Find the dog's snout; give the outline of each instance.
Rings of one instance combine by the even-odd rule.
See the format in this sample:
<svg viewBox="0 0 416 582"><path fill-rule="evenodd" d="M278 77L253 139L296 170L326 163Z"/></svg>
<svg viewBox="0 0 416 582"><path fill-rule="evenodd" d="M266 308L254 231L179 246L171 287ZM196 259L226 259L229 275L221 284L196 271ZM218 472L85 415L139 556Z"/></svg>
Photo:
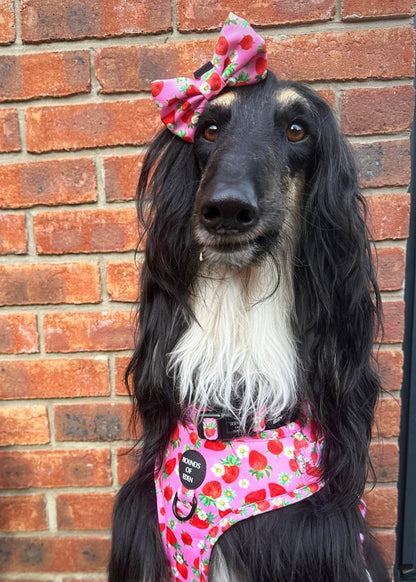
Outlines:
<svg viewBox="0 0 416 582"><path fill-rule="evenodd" d="M233 233L242 233L254 226L258 219L258 204L254 192L250 186L243 189L229 188L217 189L205 204L201 207L200 218L202 224L209 232L218 234Z"/></svg>

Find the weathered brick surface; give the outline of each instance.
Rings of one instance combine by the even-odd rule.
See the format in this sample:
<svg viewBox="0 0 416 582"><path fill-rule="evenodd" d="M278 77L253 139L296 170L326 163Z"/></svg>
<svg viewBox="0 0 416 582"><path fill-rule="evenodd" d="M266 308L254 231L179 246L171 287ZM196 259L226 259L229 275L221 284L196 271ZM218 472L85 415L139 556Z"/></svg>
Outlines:
<svg viewBox="0 0 416 582"><path fill-rule="evenodd" d="M399 449L397 443L389 443L375 443L370 446L370 452L371 458L375 472L377 481L383 483L396 482L398 477L399 457Z"/></svg>
<svg viewBox="0 0 416 582"><path fill-rule="evenodd" d="M400 389L403 375L403 364L404 358L402 350L384 350L377 352L376 357L378 368L377 368L382 380L383 388L389 391L395 391Z"/></svg>
<svg viewBox="0 0 416 582"><path fill-rule="evenodd" d="M64 150L74 150L121 145L142 145L148 142L162 126L155 107L152 101L148 99L139 99L125 101L94 103L71 105L32 107L26 109L26 135L28 151L36 153Z"/></svg>
<svg viewBox="0 0 416 582"><path fill-rule="evenodd" d="M366 197L369 213L369 228L375 240L396 239L405 239L408 235L410 204L410 196L407 194L379 194Z"/></svg>
<svg viewBox="0 0 416 582"><path fill-rule="evenodd" d="M107 351L112 351L132 349L133 345L133 317L130 311L91 313L50 313L45 316L44 321L45 348L47 352Z"/></svg>
<svg viewBox="0 0 416 582"><path fill-rule="evenodd" d="M0 153L6 152L21 151L21 145L20 134L17 110L13 108L0 110ZM0 72L1 70L1 60L0 62Z"/></svg>
<svg viewBox="0 0 416 582"><path fill-rule="evenodd" d="M0 44L8 44L14 42L16 34L15 31L15 24L14 1L12 0L0 0Z"/></svg>
<svg viewBox="0 0 416 582"><path fill-rule="evenodd" d="M115 386L117 395L126 395L127 393L125 384L124 379L125 372L130 359L130 357L126 356L118 356L115 360Z"/></svg>
<svg viewBox="0 0 416 582"><path fill-rule="evenodd" d="M377 250L377 257L378 273L377 271L378 282L381 290L389 291L402 289L405 275L405 251L400 248L383 248Z"/></svg>
<svg viewBox="0 0 416 582"><path fill-rule="evenodd" d="M373 527L395 527L397 520L397 509L398 495L397 488L381 488L366 492L364 498L367 504L367 508L368 512L366 516L367 522Z"/></svg>
<svg viewBox="0 0 416 582"><path fill-rule="evenodd" d="M48 416L46 406L40 405L31 405L33 406L5 407L0 408L0 446L17 445L25 445L44 444L49 442L50 438ZM0 378L4 375L0 372Z"/></svg>
<svg viewBox="0 0 416 582"><path fill-rule="evenodd" d="M48 527L46 515L46 505L44 495L21 495L15 496L0 497L0 530L4 532L35 531L47 530Z"/></svg>
<svg viewBox="0 0 416 582"><path fill-rule="evenodd" d="M0 254L26 254L27 252L26 225L25 214L2 214L0 217Z"/></svg>
<svg viewBox="0 0 416 582"><path fill-rule="evenodd" d="M91 253L134 250L136 248L139 236L137 226L137 218L135 209L131 208L121 209L99 209L78 211L40 212L34 219L34 230L37 249L38 254Z"/></svg>
<svg viewBox="0 0 416 582"><path fill-rule="evenodd" d="M124 403L108 403L106 404L87 404L57 405L54 409L54 417L55 433L57 441L99 441L97 442L120 440L129 440L130 436L129 429L129 422L131 410L130 404Z"/></svg>
<svg viewBox="0 0 416 582"><path fill-rule="evenodd" d="M18 489L37 488L106 486L111 485L110 451L106 449L85 449L81 450L40 450L5 452L0 452L0 488L7 489Z"/></svg>
<svg viewBox="0 0 416 582"><path fill-rule="evenodd" d="M32 304L81 303L100 303L100 292L99 269L98 264L89 262L80 262L78 263L43 264L7 265L0 265L0 305L28 305Z"/></svg>
<svg viewBox="0 0 416 582"><path fill-rule="evenodd" d="M105 181L105 187L106 199L108 202L126 200L133 200L136 195L136 190L143 161L143 155L129 155L125 156L112 156L104 159Z"/></svg>
<svg viewBox="0 0 416 582"><path fill-rule="evenodd" d="M89 92L91 88L89 53L85 51L73 51L38 53L18 55L0 55L0 71L2 72L0 84L0 101L25 100L45 96L53 96L57 97L79 93ZM32 72L37 71L35 76Z"/></svg>
<svg viewBox="0 0 416 582"><path fill-rule="evenodd" d="M31 353L39 352L38 342L37 323L37 318L35 314L29 313L15 313L11 314L0 314L0 353L12 354Z"/></svg>
<svg viewBox="0 0 416 582"><path fill-rule="evenodd" d="M404 301L383 301L384 327L383 343L399 343L402 341L404 332Z"/></svg>
<svg viewBox="0 0 416 582"><path fill-rule="evenodd" d="M134 472L137 468L139 460L139 454L136 450L132 450L128 448L124 447L117 448L117 471L118 483L121 485L125 483Z"/></svg>
<svg viewBox="0 0 416 582"><path fill-rule="evenodd" d="M410 182L410 146L408 140L396 140L394 141L369 143L361 144L354 144L353 149L358 168L360 187L363 188L389 186L408 186Z"/></svg>
<svg viewBox="0 0 416 582"><path fill-rule="evenodd" d="M105 358L78 358L64 359L21 360L9 360L0 362L0 397L4 399L62 398L72 398L90 396L104 396L109 395L108 364Z"/></svg>
<svg viewBox="0 0 416 582"><path fill-rule="evenodd" d="M0 166L0 207L7 208L16 208L29 207L40 204L47 205L76 204L96 201L97 195L97 187L94 161L90 158L37 161L24 163L6 164Z"/></svg>
<svg viewBox="0 0 416 582"><path fill-rule="evenodd" d="M400 400L388 395L379 401L376 411L376 426L374 432L375 437L380 436L384 438L398 437L400 432L400 409L401 404Z"/></svg>
<svg viewBox="0 0 416 582"><path fill-rule="evenodd" d="M46 572L102 572L106 570L109 556L110 541L109 537L83 536L81 537L17 537L0 539L0 552L4 557L3 566L7 572L27 573L32 574Z"/></svg>
<svg viewBox="0 0 416 582"><path fill-rule="evenodd" d="M401 28L383 29L367 30L348 30L340 32L325 32L313 34L289 36L280 40L268 40L270 68L278 74L279 78L309 81L328 80L353 80L377 78L382 79L394 79L402 77L412 78L414 73L413 65L414 51L414 34L411 28Z"/></svg>
<svg viewBox="0 0 416 582"><path fill-rule="evenodd" d="M295 4L290 0L282 0L277 3L270 0L260 3L252 3L243 7L238 0L225 1L221 0L215 4L215 11L213 5L202 0L195 0L191 2L184 0L178 0L178 28L183 31L196 30L208 30L220 28L231 11L249 20L250 23L262 26L291 23L303 23L319 21L326 21L332 19L335 13L335 0L318 0L314 2L308 2Z"/></svg>
<svg viewBox="0 0 416 582"><path fill-rule="evenodd" d="M141 269L141 263L136 264L132 261L109 261L107 264L107 271L106 282L109 299L113 301L122 301L133 302L139 300L139 281Z"/></svg>
<svg viewBox="0 0 416 582"><path fill-rule="evenodd" d="M70 494L65 493L58 495L56 500L57 522L59 530L102 530L111 528L111 514L115 496L114 492L108 493L92 493Z"/></svg>
<svg viewBox="0 0 416 582"><path fill-rule="evenodd" d="M342 96L342 131L348 135L360 135L381 133L383 134L410 130L413 119L414 109L414 88L410 85L372 89L354 89L346 91Z"/></svg>
<svg viewBox="0 0 416 582"><path fill-rule="evenodd" d="M358 20L365 19L386 18L394 16L409 16L414 15L416 6L414 0L344 0L342 15L345 20Z"/></svg>
<svg viewBox="0 0 416 582"><path fill-rule="evenodd" d="M58 40L71 40L95 37L101 38L121 35L157 33L171 30L171 8L162 0L144 0L140 2L124 2L120 0L47 0L21 0L22 35L25 42L34 42Z"/></svg>

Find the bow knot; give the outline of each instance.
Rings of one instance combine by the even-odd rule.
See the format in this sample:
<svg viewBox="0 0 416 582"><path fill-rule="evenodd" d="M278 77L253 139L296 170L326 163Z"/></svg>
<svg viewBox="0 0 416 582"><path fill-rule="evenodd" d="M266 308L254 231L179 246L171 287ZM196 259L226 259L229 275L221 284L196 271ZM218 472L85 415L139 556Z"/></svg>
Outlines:
<svg viewBox="0 0 416 582"><path fill-rule="evenodd" d="M206 106L209 100L216 96L227 86L235 86L259 83L267 76L267 55L265 41L252 28L247 21L235 15L231 12L222 29L221 34L216 44L212 61L200 68L195 74L195 79L183 77L152 82L152 96L159 110L162 121L174 134L189 142L193 142L196 124L200 115Z"/></svg>

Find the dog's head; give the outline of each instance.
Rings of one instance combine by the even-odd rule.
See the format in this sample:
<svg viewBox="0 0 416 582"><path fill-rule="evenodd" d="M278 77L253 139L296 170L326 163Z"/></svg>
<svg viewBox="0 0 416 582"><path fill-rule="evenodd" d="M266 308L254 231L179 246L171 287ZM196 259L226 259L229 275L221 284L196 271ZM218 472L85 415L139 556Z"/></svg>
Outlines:
<svg viewBox="0 0 416 582"><path fill-rule="evenodd" d="M299 85L278 82L273 74L269 74L267 81L261 85L228 90L210 102L199 119L193 148L201 175L193 207L192 224L195 241L200 245L203 258L210 263L236 268L252 264L273 248L285 237L286 241L294 237L294 220L300 211L305 183L310 176L316 157L316 149L325 116L332 116L326 103L315 94Z"/></svg>

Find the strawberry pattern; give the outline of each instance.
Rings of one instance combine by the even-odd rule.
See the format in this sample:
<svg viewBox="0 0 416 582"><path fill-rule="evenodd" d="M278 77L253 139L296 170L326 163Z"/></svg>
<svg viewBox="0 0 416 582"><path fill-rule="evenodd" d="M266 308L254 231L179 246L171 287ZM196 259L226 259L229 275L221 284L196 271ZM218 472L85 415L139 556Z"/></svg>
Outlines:
<svg viewBox="0 0 416 582"><path fill-rule="evenodd" d="M262 430L254 435L237 438L231 441L210 440L199 437L195 425L190 421L179 425L175 428L166 451L163 466L156 469L155 478L159 524L169 566L171 580L175 582L206 582L210 556L213 546L221 534L238 521L300 501L318 491L324 485L319 467L323 439L318 433L311 411L308 406L299 420L276 429ZM197 477L198 485L192 484L194 473Z"/></svg>
<svg viewBox="0 0 416 582"><path fill-rule="evenodd" d="M198 79L192 79L184 77L153 81L151 85L153 99L159 111L162 121L170 131L186 141L193 142L196 124L201 113L206 106L208 101L214 97L227 86L235 86L258 83L267 77L267 54L265 42L252 28L247 21L234 14L230 13L222 29L221 34L216 44L214 54L211 62L212 68L206 72Z"/></svg>

